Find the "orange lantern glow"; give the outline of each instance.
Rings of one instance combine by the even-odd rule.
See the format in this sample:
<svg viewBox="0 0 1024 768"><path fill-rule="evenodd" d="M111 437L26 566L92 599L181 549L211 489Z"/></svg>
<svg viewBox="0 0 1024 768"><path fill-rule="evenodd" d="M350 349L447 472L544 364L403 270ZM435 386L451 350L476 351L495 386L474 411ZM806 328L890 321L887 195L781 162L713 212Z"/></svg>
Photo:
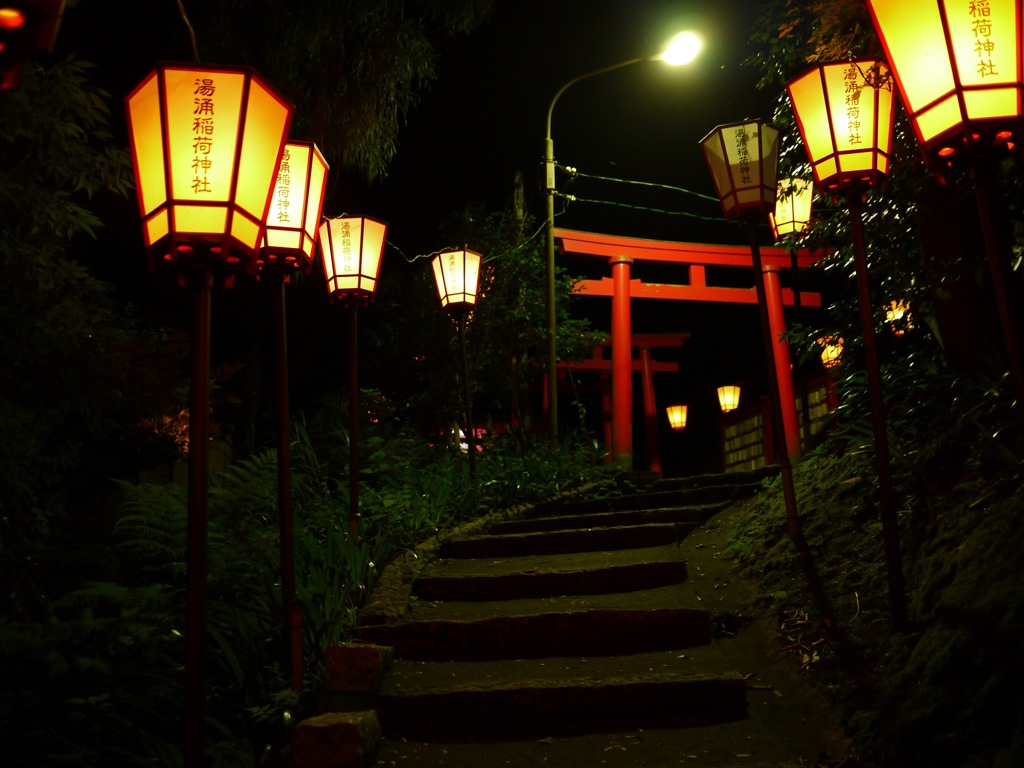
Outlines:
<svg viewBox="0 0 1024 768"><path fill-rule="evenodd" d="M384 247L386 240L387 224L368 217L339 217L324 220L320 227L319 235L328 289L332 300L344 303L357 303L368 304L374 297Z"/></svg>
<svg viewBox="0 0 1024 768"><path fill-rule="evenodd" d="M821 337L817 340L822 349L821 354L821 359L823 364L826 369L834 368L840 364L843 347L843 341L842 337L836 336Z"/></svg>
<svg viewBox="0 0 1024 768"><path fill-rule="evenodd" d="M876 60L833 63L817 66L789 83L786 87L818 186L832 190L853 186L872 185L888 174L891 162L894 108L892 87L887 64Z"/></svg>
<svg viewBox="0 0 1024 768"><path fill-rule="evenodd" d="M0 5L0 91L13 90L19 86L24 62L33 55L52 51L66 0L11 0Z"/></svg>
<svg viewBox="0 0 1024 768"><path fill-rule="evenodd" d="M667 415L671 429L679 431L686 427L688 405L673 405L666 408Z"/></svg>
<svg viewBox="0 0 1024 768"><path fill-rule="evenodd" d="M1007 145L1024 127L1024 99L1022 95L1022 0L986 0L982 3L941 0L868 0L867 6L895 76L901 96L928 162L947 165L966 147Z"/></svg>
<svg viewBox="0 0 1024 768"><path fill-rule="evenodd" d="M789 178L778 181L778 195L774 212L770 216L770 223L775 240L790 234L801 234L809 228L814 191L813 182L807 179Z"/></svg>
<svg viewBox="0 0 1024 768"><path fill-rule="evenodd" d="M723 412L730 412L738 407L740 396L740 387L733 385L725 385L718 387L717 392L720 407Z"/></svg>
<svg viewBox="0 0 1024 768"><path fill-rule="evenodd" d="M324 198L328 166L318 148L312 142L288 142L284 146L273 190L262 249L258 259L259 269L271 267L287 273L298 271L308 274L312 264Z"/></svg>
<svg viewBox="0 0 1024 768"><path fill-rule="evenodd" d="M153 267L157 261L188 264L195 262L227 269L226 282L238 271L254 272L282 148L291 123L293 108L250 68L175 64L160 64L127 98L128 124L145 245Z"/></svg>
<svg viewBox="0 0 1024 768"><path fill-rule="evenodd" d="M746 121L717 127L700 142L726 218L751 215L760 218L774 211L777 194L777 170L779 149L779 133L777 129L759 121Z"/></svg>
<svg viewBox="0 0 1024 768"><path fill-rule="evenodd" d="M433 259L433 270L442 308L464 307L469 309L476 303L480 267L482 258L480 253L464 249L440 253Z"/></svg>
<svg viewBox="0 0 1024 768"><path fill-rule="evenodd" d="M886 319L895 335L900 336L904 335L905 331L914 328L914 324L911 320L909 306L902 300L895 300L890 302L886 309Z"/></svg>

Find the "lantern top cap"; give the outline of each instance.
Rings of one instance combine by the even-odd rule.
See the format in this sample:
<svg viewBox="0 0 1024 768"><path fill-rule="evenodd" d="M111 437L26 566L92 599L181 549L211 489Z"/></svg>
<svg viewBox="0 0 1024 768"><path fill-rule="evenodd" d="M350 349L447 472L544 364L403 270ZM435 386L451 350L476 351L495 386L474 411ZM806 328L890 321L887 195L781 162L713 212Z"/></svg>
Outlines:
<svg viewBox="0 0 1024 768"><path fill-rule="evenodd" d="M711 137L727 129L740 127L748 125L756 125L778 131L777 127L769 121L758 118L749 118L741 120L718 125L710 131L707 134L701 141L701 143L705 142Z"/></svg>

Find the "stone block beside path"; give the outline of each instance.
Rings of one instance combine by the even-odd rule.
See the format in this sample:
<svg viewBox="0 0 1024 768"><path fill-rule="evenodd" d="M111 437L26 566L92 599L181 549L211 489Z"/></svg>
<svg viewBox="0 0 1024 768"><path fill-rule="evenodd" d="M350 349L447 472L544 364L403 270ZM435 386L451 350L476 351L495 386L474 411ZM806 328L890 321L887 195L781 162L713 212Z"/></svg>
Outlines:
<svg viewBox="0 0 1024 768"><path fill-rule="evenodd" d="M381 736L381 728L375 712L371 711L328 713L309 718L299 723L294 730L292 742L292 764L304 768L365 768L375 763Z"/></svg>

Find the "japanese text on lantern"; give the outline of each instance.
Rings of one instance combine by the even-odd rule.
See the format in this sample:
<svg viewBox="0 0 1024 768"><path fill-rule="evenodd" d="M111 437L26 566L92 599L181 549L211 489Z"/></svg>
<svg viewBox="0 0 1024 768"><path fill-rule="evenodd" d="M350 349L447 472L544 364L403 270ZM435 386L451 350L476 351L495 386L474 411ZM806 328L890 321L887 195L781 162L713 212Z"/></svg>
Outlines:
<svg viewBox="0 0 1024 768"><path fill-rule="evenodd" d="M847 121L850 145L862 143L860 132L861 125L860 116L860 99L862 87L859 70L855 65L851 65L844 75Z"/></svg>
<svg viewBox="0 0 1024 768"><path fill-rule="evenodd" d="M748 136L744 128L737 128L735 135L737 154L739 165L739 169L742 183L747 184L751 182L748 145Z"/></svg>
<svg viewBox="0 0 1024 768"><path fill-rule="evenodd" d="M968 12L972 20L972 30L975 40L974 50L978 57L977 72L982 77L999 75L992 57L996 45L992 40L991 6L989 0L969 0L968 7Z"/></svg>
<svg viewBox="0 0 1024 768"><path fill-rule="evenodd" d="M341 224L341 243L340 241L342 263L340 272L347 274L355 274L357 271L356 265L353 265L353 255L352 240L351 223L344 220Z"/></svg>
<svg viewBox="0 0 1024 768"><path fill-rule="evenodd" d="M278 223L285 224L290 222L289 210L290 206L290 152L287 145L283 151L280 165L276 179L275 199L276 203L276 214Z"/></svg>
<svg viewBox="0 0 1024 768"><path fill-rule="evenodd" d="M456 266L456 262L455 253L449 253L447 256L447 264L449 276L449 282L453 287L457 285L458 277Z"/></svg>
<svg viewBox="0 0 1024 768"><path fill-rule="evenodd" d="M210 154L213 147L214 123L214 96L216 87L212 78L196 78L194 91L193 150L194 155L192 165L194 175L191 187L195 193L212 193L209 178L211 166Z"/></svg>

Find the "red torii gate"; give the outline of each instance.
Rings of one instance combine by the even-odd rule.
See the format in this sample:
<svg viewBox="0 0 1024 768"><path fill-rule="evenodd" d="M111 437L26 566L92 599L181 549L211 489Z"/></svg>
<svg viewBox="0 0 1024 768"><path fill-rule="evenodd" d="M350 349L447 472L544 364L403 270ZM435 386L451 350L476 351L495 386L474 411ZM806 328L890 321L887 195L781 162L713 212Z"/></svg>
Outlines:
<svg viewBox="0 0 1024 768"><path fill-rule="evenodd" d="M630 345L640 351L639 360L631 360L630 372L637 371L641 374L649 469L660 474L662 470L657 425L657 412L652 373L677 373L680 369L678 363L653 360L651 352L652 348L681 347L692 334L685 332L681 333L646 334L632 335ZM601 397L603 424L606 444L610 450L613 444L612 411L608 382L612 368L612 361L605 358L602 352L607 343L595 348L593 357L579 361L558 363L561 370L598 373L600 381L599 392Z"/></svg>
<svg viewBox="0 0 1024 768"><path fill-rule="evenodd" d="M590 296L606 296L612 298L612 438L611 451L613 463L631 471L633 455L632 426L632 371L631 298L641 298L757 304L756 289L708 285L706 267L753 268L753 261L749 246L718 245L670 242L591 233L556 228L554 234L563 254L608 259L612 273L610 278L580 280L577 292ZM783 306L795 304L793 289L781 289L779 270L792 268L794 259L798 268L807 267L821 260L823 253L803 249L793 252L784 247L760 248L771 335L776 341L775 361L786 446L790 456L799 455L800 445L788 344L781 336L785 331ZM652 284L630 279L630 268L635 261L669 262L688 266L689 283L680 285ZM800 291L800 306L821 307L821 298L818 293Z"/></svg>

